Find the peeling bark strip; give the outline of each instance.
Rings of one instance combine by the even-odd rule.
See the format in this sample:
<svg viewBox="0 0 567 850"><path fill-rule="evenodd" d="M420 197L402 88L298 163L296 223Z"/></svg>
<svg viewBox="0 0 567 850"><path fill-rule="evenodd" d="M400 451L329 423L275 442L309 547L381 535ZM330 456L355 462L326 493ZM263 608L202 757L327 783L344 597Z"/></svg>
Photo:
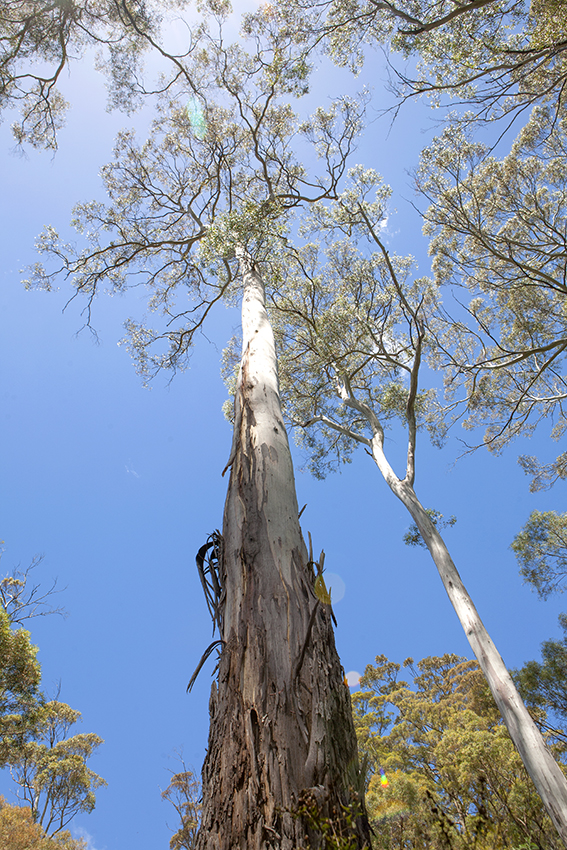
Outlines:
<svg viewBox="0 0 567 850"><path fill-rule="evenodd" d="M219 667L218 688L214 682L211 690L209 747L203 768L203 810L196 850L291 850L322 847L319 834L301 816L292 816L304 802L315 803L322 815L337 818L337 825L345 828L343 806L364 804L356 787L359 771L349 692L336 650L329 610L318 602L313 589L314 578L300 529L291 456L281 413L274 340L264 303L264 289L261 277L248 257L241 256L243 349L235 414L235 429L223 529L226 590L222 639L225 643ZM359 848L369 846L367 821L361 816L351 837ZM296 668L305 645L301 668Z"/></svg>

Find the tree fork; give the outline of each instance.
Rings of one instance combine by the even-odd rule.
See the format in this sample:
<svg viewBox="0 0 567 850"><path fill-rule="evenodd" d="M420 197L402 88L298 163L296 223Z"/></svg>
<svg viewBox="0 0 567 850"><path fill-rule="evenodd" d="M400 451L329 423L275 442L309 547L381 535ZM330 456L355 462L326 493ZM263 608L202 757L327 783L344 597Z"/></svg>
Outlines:
<svg viewBox="0 0 567 850"><path fill-rule="evenodd" d="M329 819L360 848L370 846L349 693L336 649L329 607L319 603L314 591L314 578L300 528L291 454L281 412L274 338L265 307L264 284L252 260L243 251L239 257L243 283L242 316L243 352L235 402L235 431L229 464L231 469L223 523L223 568L227 576L222 638L225 642L219 664L218 685L213 683L211 692L209 745L203 768L203 810L196 850L290 850L322 847L320 832L299 811L314 807L320 817ZM345 815L349 808L357 813L353 826L348 826Z"/></svg>

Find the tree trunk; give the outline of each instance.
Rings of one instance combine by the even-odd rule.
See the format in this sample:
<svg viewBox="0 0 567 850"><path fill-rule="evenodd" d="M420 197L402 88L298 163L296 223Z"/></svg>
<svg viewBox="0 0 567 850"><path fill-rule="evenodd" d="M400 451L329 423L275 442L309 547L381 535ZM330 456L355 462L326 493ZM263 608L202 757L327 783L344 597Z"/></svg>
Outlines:
<svg viewBox="0 0 567 850"><path fill-rule="evenodd" d="M376 430L372 442L372 454L384 478L394 493L404 504L417 526L429 550L447 593L485 677L510 735L554 825L563 842L567 848L567 779L545 744L542 736L525 706L503 661L488 633L463 583L456 567L439 532L418 499L413 488L408 482L398 479L385 457L382 446L383 434Z"/></svg>
<svg viewBox="0 0 567 850"><path fill-rule="evenodd" d="M314 590L314 571L301 534L291 457L280 406L274 338L265 308L263 281L250 259L243 255L240 260L243 279L243 352L235 404L235 425L230 478L224 515L222 566L224 598L222 633L224 644L219 664L218 685L213 683L211 694L209 745L203 769L203 810L196 850L259 850L327 847L313 819L305 814L308 808L316 818L329 818L338 832L348 833L357 848L367 846L368 833L349 694L335 646L329 607L318 600ZM343 807L354 806L358 814L349 829Z"/></svg>

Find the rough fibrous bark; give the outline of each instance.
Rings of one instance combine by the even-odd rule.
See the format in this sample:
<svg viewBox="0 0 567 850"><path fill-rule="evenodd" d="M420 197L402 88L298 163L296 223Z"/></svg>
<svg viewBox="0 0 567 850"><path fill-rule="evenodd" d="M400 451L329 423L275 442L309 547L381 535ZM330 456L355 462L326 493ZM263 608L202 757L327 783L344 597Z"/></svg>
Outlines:
<svg viewBox="0 0 567 850"><path fill-rule="evenodd" d="M350 696L335 646L329 607L318 600L314 591L314 575L300 529L291 455L281 413L274 340L265 308L263 282L250 259L242 255L243 289L243 352L235 404L235 433L230 461L231 471L224 516L222 572L224 576L223 646L218 679L211 689L209 746L203 769L203 808L197 850L286 850L323 847L319 832L300 810L307 808L333 820L336 829L346 829L344 806L360 807L349 834L359 848L365 846L367 838Z"/></svg>

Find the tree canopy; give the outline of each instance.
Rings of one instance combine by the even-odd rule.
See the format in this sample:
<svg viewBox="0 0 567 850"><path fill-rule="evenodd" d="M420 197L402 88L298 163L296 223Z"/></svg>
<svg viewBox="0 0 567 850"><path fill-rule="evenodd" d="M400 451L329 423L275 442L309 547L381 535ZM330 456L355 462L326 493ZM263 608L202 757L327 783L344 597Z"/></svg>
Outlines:
<svg viewBox="0 0 567 850"><path fill-rule="evenodd" d="M8 604L0 608L0 767L7 768L18 788L17 796L31 805L29 809L2 808L0 812L1 829L29 835L29 841L37 839L38 850L50 850L51 844L42 842L45 835L60 834L77 812L91 812L95 804L95 790L107 783L86 765L86 761L103 740L95 733L80 733L69 737L69 730L80 718L80 713L59 700L48 700L40 689L41 671L36 657L37 649L31 642L29 632L22 627L14 628L8 612L13 609L16 617L38 604L38 587L26 587L27 575L23 579L6 578L2 580L3 600L7 599L5 591L17 582L15 594L9 597ZM62 844L53 846L74 846L65 836ZM28 821L37 825L37 829L27 826Z"/></svg>
<svg viewBox="0 0 567 850"><path fill-rule="evenodd" d="M552 437L559 441L565 425L563 406L566 390L564 375L565 326L563 305L567 254L565 248L566 195L565 148L565 116L561 117L552 128L550 110L538 107L503 161L489 155L489 149L452 124L423 154L416 184L430 204L425 216L425 230L432 238L433 270L438 287L452 288L455 300L446 297L446 308L461 318L447 320L446 332L438 338L447 391L456 417L462 417L466 428L485 427L484 444L498 452L517 436L531 434L542 420L552 422ZM539 464L535 458L523 457L523 465L534 477L532 486L537 489L563 477L565 461L562 453L552 465ZM461 286L472 298L463 315L458 303Z"/></svg>
<svg viewBox="0 0 567 850"><path fill-rule="evenodd" d="M216 35L203 26L176 84L170 86L162 99L148 140L140 146L131 131L119 134L114 160L101 171L111 205L93 202L76 206L74 224L88 242L83 252L62 241L53 227L46 228L39 241L39 250L50 257L51 270L37 263L27 284L49 289L57 276L63 272L86 302L86 323L90 325L91 305L99 290L123 291L142 282L151 290L147 311L164 316L164 326L157 330L135 319L127 320L127 342L145 379L152 377L160 368L182 368L187 362L193 342L215 304L233 298L239 267L235 246L239 245L260 263L286 248L291 213L299 206L334 194L359 127L363 106L344 97L326 109L319 108L309 122L300 122L287 100L305 92L308 67L291 34L282 34L268 22L259 33L250 33L249 53L240 45L225 46L222 34L222 13L218 14ZM315 148L322 163L322 176L307 175L295 148L303 142Z"/></svg>
<svg viewBox="0 0 567 850"><path fill-rule="evenodd" d="M160 21L160 4L138 0L39 0L7 0L0 10L0 111L16 108L20 109L20 118L11 126L18 144L27 143L34 147L57 148L57 131L62 127L68 104L57 87L63 72L82 56L89 46L100 49L99 63L109 74L109 103L128 112L138 103L143 87L140 81L141 55L156 35Z"/></svg>
<svg viewBox="0 0 567 850"><path fill-rule="evenodd" d="M356 2L329 0L319 3L301 0L287 7L286 21L293 21L298 12L302 17L301 36L323 46L337 62L359 70L368 52L366 46L383 48L388 56L392 72L392 87L402 101L420 94L428 94L435 106L456 101L470 107L469 122L473 114L480 121L507 118L510 122L537 103L548 102L556 113L562 108L565 76L565 9L560 0L474 0L456 4L450 0L415 0ZM411 60L410 70L402 70L400 60Z"/></svg>
<svg viewBox="0 0 567 850"><path fill-rule="evenodd" d="M410 657L403 665L411 674L412 684L399 679L401 665L390 661L383 655L377 657L374 665L368 665L361 681L361 690L353 696L356 729L360 747L368 766L367 803L374 831L374 847L383 849L443 847L456 849L530 846L544 849L561 847L543 807L511 741L476 662L452 654L426 658L415 664ZM555 749L564 757L565 741ZM542 721L546 713L539 708Z"/></svg>
<svg viewBox="0 0 567 850"><path fill-rule="evenodd" d="M303 37L310 44L324 45L338 62L359 68L367 52L365 44L384 47L394 72L398 104L416 94L431 94L434 105L453 103L443 131L423 153L416 174L416 187L430 206L424 214L436 285L442 288L447 331L436 338L436 346L446 355L436 363L446 374L448 422L459 420L468 428L485 427L485 444L497 452L516 436L530 434L542 420L554 418L552 438L560 439L564 421L562 403L565 397L562 356L565 333L562 306L565 267L564 92L567 21L564 5L553 0L485 0L463 3L399 2L346 3L338 0L321 3L297 3L281 14L288 28L301 8ZM538 488L565 475L565 459L562 454L551 464L526 455L520 460ZM507 129L516 120L526 123L502 160L494 155L509 145ZM415 72L398 70L399 55L408 59ZM461 303L460 286L469 290L470 304ZM505 117L504 129L493 121ZM492 125L482 132L478 122Z"/></svg>
<svg viewBox="0 0 567 850"><path fill-rule="evenodd" d="M54 837L48 836L39 824L34 822L31 810L27 807L10 805L0 796L0 841L2 846L11 850L86 850L87 846L85 839L74 839L68 831L63 832Z"/></svg>

